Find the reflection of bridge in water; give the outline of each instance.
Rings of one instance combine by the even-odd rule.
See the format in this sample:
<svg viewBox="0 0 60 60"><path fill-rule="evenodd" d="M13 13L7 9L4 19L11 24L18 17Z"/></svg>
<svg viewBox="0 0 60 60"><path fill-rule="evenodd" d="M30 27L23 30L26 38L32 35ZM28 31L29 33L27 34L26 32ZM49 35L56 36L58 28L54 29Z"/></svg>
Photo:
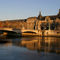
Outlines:
<svg viewBox="0 0 60 60"><path fill-rule="evenodd" d="M0 47L2 43L4 47L5 45L7 47L8 46L12 46L12 42L11 39L0 39Z"/></svg>

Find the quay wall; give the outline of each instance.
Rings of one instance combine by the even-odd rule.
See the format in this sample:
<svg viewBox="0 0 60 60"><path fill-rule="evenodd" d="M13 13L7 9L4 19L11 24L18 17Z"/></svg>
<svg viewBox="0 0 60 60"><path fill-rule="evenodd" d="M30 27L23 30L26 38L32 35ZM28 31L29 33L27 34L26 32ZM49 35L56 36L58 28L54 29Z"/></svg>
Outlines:
<svg viewBox="0 0 60 60"><path fill-rule="evenodd" d="M60 36L60 31L54 30L46 30L42 31L43 30L39 31L36 35L36 33L22 33L22 36Z"/></svg>

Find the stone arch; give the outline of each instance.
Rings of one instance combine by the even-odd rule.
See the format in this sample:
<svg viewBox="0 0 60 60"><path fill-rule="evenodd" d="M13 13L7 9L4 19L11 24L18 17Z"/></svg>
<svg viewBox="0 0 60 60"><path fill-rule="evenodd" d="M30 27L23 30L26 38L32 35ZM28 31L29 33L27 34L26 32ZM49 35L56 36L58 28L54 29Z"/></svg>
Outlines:
<svg viewBox="0 0 60 60"><path fill-rule="evenodd" d="M21 33L33 33L37 34L37 32L33 31L25 31Z"/></svg>
<svg viewBox="0 0 60 60"><path fill-rule="evenodd" d="M50 17L48 15L45 19L45 21L49 21L48 22L50 21Z"/></svg>

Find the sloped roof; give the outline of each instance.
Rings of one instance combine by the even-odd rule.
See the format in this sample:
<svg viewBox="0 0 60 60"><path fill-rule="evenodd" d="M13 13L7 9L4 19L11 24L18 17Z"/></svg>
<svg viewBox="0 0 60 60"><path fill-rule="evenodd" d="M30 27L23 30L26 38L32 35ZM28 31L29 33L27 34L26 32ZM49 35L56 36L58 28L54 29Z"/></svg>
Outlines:
<svg viewBox="0 0 60 60"><path fill-rule="evenodd" d="M60 20L60 16L56 15L52 15L54 16L49 16L51 20L56 20L54 19L59 18ZM45 17L48 17L46 16L42 16L41 20L45 20Z"/></svg>
<svg viewBox="0 0 60 60"><path fill-rule="evenodd" d="M26 19L17 19L15 20L7 20L10 22L24 22L22 21L26 22ZM4 20L3 22L5 22Z"/></svg>
<svg viewBox="0 0 60 60"><path fill-rule="evenodd" d="M29 19L37 19L37 17L28 17L30 18L26 18Z"/></svg>

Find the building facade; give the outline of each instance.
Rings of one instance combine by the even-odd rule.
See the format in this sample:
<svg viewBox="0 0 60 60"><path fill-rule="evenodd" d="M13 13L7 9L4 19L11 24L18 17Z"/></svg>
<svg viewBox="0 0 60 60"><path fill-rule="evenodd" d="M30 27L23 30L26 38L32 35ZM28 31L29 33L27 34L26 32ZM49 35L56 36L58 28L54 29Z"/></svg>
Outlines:
<svg viewBox="0 0 60 60"><path fill-rule="evenodd" d="M49 16L42 16L40 11L38 17L32 17L28 18L26 22L27 24L27 29L31 29L40 30L52 30L57 29L55 30L60 29L60 10L59 8L59 13L57 15Z"/></svg>
<svg viewBox="0 0 60 60"><path fill-rule="evenodd" d="M40 11L38 17L30 17L26 19L18 20L12 20L0 21L0 28L12 28L21 29L25 29L38 30L55 30L53 29L57 30L60 29L60 10L59 8L59 13L57 15L49 16L42 16Z"/></svg>

